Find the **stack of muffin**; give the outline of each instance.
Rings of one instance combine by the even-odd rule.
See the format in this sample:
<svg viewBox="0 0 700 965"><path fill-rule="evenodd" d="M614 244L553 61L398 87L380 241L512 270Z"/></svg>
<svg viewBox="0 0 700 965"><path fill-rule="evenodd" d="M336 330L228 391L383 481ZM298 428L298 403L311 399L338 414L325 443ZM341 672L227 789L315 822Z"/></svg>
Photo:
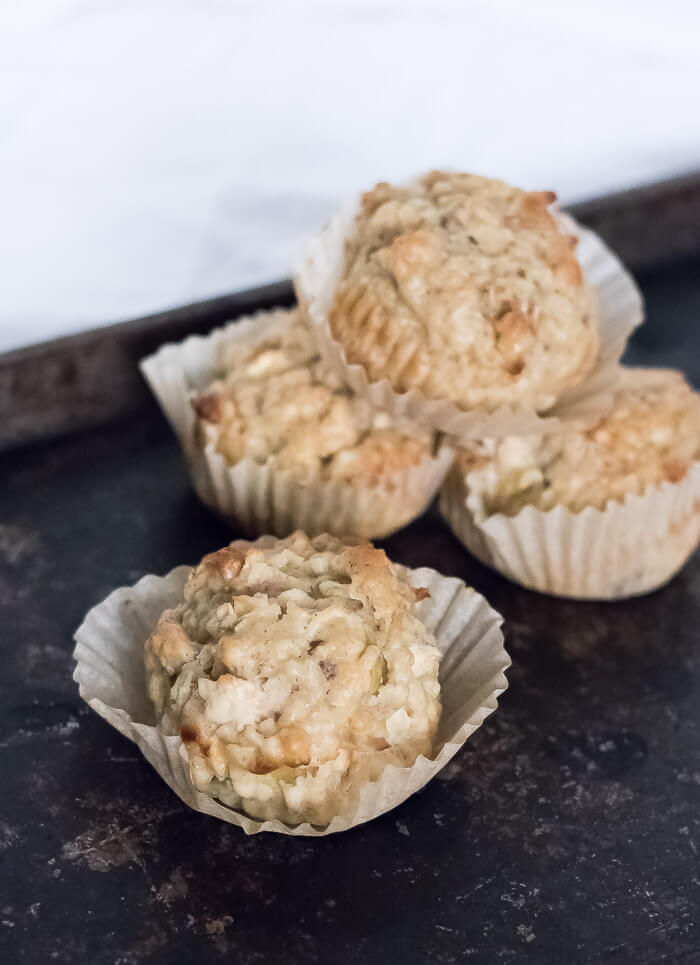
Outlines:
<svg viewBox="0 0 700 965"><path fill-rule="evenodd" d="M370 819L401 802L438 772L496 705L508 664L498 614L461 582L429 570L406 570L365 541L391 534L421 514L440 489L440 510L455 534L476 557L518 582L544 592L580 598L615 598L645 592L668 580L695 550L700 532L700 399L677 372L625 369L619 364L628 336L643 316L635 283L600 240L551 208L554 194L522 191L484 177L434 172L403 188L380 183L312 240L297 280L298 308L270 311L160 350L142 368L181 441L197 492L209 506L261 538L237 541L205 557L200 564L116 592L91 614L78 634L78 678L85 698L133 740L186 802L253 831L267 828L288 833L330 833ZM127 711L142 706L143 686L131 659L146 638L146 683L157 721L133 719Z"/></svg>
<svg viewBox="0 0 700 965"><path fill-rule="evenodd" d="M312 240L297 280L299 308L263 313L203 338L164 348L142 367L184 445L197 491L207 504L256 533L324 532L370 539L388 535L420 515L441 487L440 510L455 534L478 558L518 582L543 592L580 598L615 598L649 591L669 579L695 550L700 534L700 399L677 372L625 369L618 364L628 335L641 320L641 301L633 282L599 239L550 207L555 198L551 192L526 192L481 176L432 172L407 186L378 185Z"/></svg>

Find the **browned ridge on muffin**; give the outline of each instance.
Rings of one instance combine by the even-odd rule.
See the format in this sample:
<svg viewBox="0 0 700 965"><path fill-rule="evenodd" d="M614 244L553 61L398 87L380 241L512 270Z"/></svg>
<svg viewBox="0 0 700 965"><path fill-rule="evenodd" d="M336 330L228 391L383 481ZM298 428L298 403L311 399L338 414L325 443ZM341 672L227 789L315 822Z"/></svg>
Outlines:
<svg viewBox="0 0 700 965"><path fill-rule="evenodd" d="M388 764L410 767L420 754L429 754L440 711L439 658L434 637L417 615L414 605L427 591L415 591L379 548L322 535L313 539L298 531L282 541L266 536L254 542L238 541L204 558L189 576L180 605L163 613L145 647L149 692L164 732L180 735L187 750L193 784L201 791L256 818L323 824L354 809L362 785L377 779Z"/></svg>
<svg viewBox="0 0 700 965"><path fill-rule="evenodd" d="M547 207L556 199L552 192L526 192L492 179L472 175L432 172L411 185L399 188L382 182L363 196L360 210L346 240L344 263L328 318L333 336L343 345L349 363L363 365L371 382L387 379L397 393L417 389L430 398L444 398L466 410L482 407L490 410L509 403L545 411L567 390L580 382L594 364L599 344L597 314L592 293L586 286L575 252L576 239L562 232Z"/></svg>
<svg viewBox="0 0 700 965"><path fill-rule="evenodd" d="M564 431L542 438L532 436L510 437L498 442L477 444L458 453L456 464L462 472L470 474L470 485L482 493L484 508L488 514L501 512L512 516L528 503L546 511L560 504L577 513L587 505L603 509L609 501L622 501L629 494L642 494L647 487L679 482L700 457L700 395L692 390L678 371L648 369L623 369L611 409L591 422L568 426Z"/></svg>
<svg viewBox="0 0 700 965"><path fill-rule="evenodd" d="M373 486L389 481L392 475L419 465L433 455L434 435L412 425L400 425L346 388L324 366L313 343L309 322L300 310L278 310L260 319L260 331L245 340L238 339L225 346L218 367L223 375L192 402L199 424L198 436L202 444L212 441L216 449L231 466L246 457L262 464L271 459L278 468L288 470L302 482L326 480L344 481Z"/></svg>

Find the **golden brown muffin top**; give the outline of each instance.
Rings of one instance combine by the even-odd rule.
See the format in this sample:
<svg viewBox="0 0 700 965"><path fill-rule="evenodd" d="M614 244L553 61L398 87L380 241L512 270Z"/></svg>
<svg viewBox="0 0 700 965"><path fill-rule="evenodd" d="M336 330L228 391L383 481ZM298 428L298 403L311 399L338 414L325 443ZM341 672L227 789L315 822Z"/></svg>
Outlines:
<svg viewBox="0 0 700 965"><path fill-rule="evenodd" d="M379 548L325 536L310 539L299 531L282 541L266 536L254 542L237 541L205 557L189 576L181 604L163 614L145 646L150 695L166 731L180 734L187 749L195 786L215 796L236 795L258 816L325 823L353 803L360 785L387 763L406 765L430 748L440 710L437 670L440 655L433 636L415 613L415 603L427 592L413 589Z"/></svg>
<svg viewBox="0 0 700 965"><path fill-rule="evenodd" d="M610 410L591 423L568 427L565 431L546 437L513 437L464 449L457 455L457 465L468 477L469 486L480 494L486 514L502 513L514 515L527 504L546 511L562 504L576 513L588 505L603 509L609 501L622 501L629 494L642 494L647 487L679 482L700 457L700 395L692 390L679 372L668 370L624 369Z"/></svg>
<svg viewBox="0 0 700 965"><path fill-rule="evenodd" d="M309 324L301 310L277 310L260 318L260 332L248 339L235 339L225 346L218 366L223 375L192 403L199 421L201 442L212 441L219 453L232 465L246 457L262 463L272 458L278 468L289 470L302 481L339 480L374 486L398 472L414 467L432 455L433 438L430 432L410 426L399 426L385 413L379 412L346 388L324 366L313 343Z"/></svg>
<svg viewBox="0 0 700 965"><path fill-rule="evenodd" d="M598 349L597 318L592 294L585 284L575 252L576 239L563 233L547 208L555 199L553 192L526 192L491 178L433 171L405 188L381 183L365 195L346 242L344 265L329 315L330 330L344 348L349 362L363 365L371 381L388 380L397 393L416 388L431 398L445 398L464 409L520 404L542 411L552 406L565 390L578 383L593 365Z"/></svg>

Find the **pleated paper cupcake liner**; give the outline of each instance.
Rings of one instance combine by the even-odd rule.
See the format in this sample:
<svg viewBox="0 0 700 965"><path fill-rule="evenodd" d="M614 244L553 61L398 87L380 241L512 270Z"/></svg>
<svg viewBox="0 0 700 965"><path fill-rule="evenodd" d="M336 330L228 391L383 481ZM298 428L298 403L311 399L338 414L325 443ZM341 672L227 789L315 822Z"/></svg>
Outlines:
<svg viewBox="0 0 700 965"><path fill-rule="evenodd" d="M546 513L529 504L513 517L500 514L485 516L481 510L481 497L456 468L449 473L440 494L440 511L458 539L481 561L519 584L546 594L577 599L620 599L648 593L666 583L681 569L700 541L700 462L695 462L682 481L649 488L641 495L629 495L624 502L609 502L604 511L589 506L577 514L560 505Z"/></svg>
<svg viewBox="0 0 700 965"><path fill-rule="evenodd" d="M353 813L335 816L328 826L318 827L306 823L291 827L278 821L258 821L196 790L191 782L185 749L179 736L165 736L155 727L155 716L147 694L143 646L162 611L179 603L190 568L181 565L162 578L149 574L132 587L121 587L90 611L75 635L75 678L82 698L102 717L137 744L144 756L181 800L194 809L241 827L247 835L267 830L290 835L321 836L349 829L372 819L396 807L421 788L443 768L487 716L497 709L497 698L507 687L505 672L510 664L500 628L502 619L480 595L456 578L448 578L430 569L400 569L413 586L429 588L431 596L417 604L417 613L437 638L437 644L444 655L440 670L442 711L431 757L420 756L411 767L386 766L377 780L363 786Z"/></svg>
<svg viewBox="0 0 700 965"><path fill-rule="evenodd" d="M617 366L631 332L643 321L643 302L636 284L619 260L595 233L582 227L570 217L561 213L555 214L562 229L578 238L578 257L587 283L595 293L600 321L600 346L595 366L582 382L563 395L555 407L543 414L522 406L505 405L494 410L481 408L465 411L449 401L426 397L418 390L397 393L388 380L370 381L363 365L348 362L344 348L331 331L328 315L343 265L344 243L358 210L357 203L344 208L308 244L298 270L297 292L312 321L319 349L324 359L353 391L398 418L410 419L418 424L444 432L458 444L478 438L553 431L559 424L604 410L617 377Z"/></svg>
<svg viewBox="0 0 700 965"><path fill-rule="evenodd" d="M302 483L289 471L278 467L273 457L262 464L246 458L231 466L216 450L211 439L202 447L195 439L196 420L191 405L192 396L205 388L222 373L217 369L223 345L237 339L245 339L278 320L278 311L243 319L203 337L195 335L176 345L167 345L141 362L141 369L180 441L186 457L193 484L201 500L225 518L238 521L252 534L272 533L282 537L300 528L310 535L328 532L335 535L378 539L398 530L422 514L436 494L452 461L453 451L443 444L436 454L409 468L389 475L380 485L369 486L337 480L319 480Z"/></svg>

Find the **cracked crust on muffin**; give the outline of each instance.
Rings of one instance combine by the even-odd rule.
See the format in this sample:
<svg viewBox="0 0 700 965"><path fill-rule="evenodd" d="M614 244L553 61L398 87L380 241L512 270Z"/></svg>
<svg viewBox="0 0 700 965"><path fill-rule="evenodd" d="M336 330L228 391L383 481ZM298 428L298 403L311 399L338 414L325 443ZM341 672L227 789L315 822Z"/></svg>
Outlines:
<svg viewBox="0 0 700 965"><path fill-rule="evenodd" d="M490 410L508 404L528 406L542 412L551 407L564 392L581 381L594 364L599 345L596 310L592 293L586 286L575 252L576 239L562 233L547 207L556 199L552 192L526 192L491 179L471 175L431 172L412 185L398 188L382 182L362 197L361 209L346 241L344 264L328 317L333 336L343 345L348 363L363 365L371 382L387 379L396 393L418 388L427 398L446 399L465 410L483 407Z"/></svg>
<svg viewBox="0 0 700 965"><path fill-rule="evenodd" d="M281 541L268 536L253 542L238 541L204 558L190 573L180 605L164 612L144 648L149 690L163 731L180 735L186 749L195 788L256 818L327 825L335 815L353 812L363 784L377 779L387 764L410 767L420 754L429 755L440 711L439 658L434 638L418 617L414 606L428 591L410 587L380 549L324 536L311 539L299 532Z"/></svg>
<svg viewBox="0 0 700 965"><path fill-rule="evenodd" d="M527 504L546 512L560 504L577 513L589 505L603 510L609 501L622 502L628 494L641 495L648 487L680 482L700 455L700 395L692 390L679 372L659 369L624 369L610 410L592 422L570 426L564 431L545 437L510 437L500 441L481 443L459 451L453 471L467 477L470 490L479 494L485 516L500 512L513 517Z"/></svg>
<svg viewBox="0 0 700 965"><path fill-rule="evenodd" d="M221 377L191 402L197 419L196 437L202 447L210 442L231 466L246 457L260 463L272 460L278 468L290 471L299 481L334 480L373 486L390 483L392 476L418 465L433 455L437 444L432 434L412 425L399 425L342 386L330 371L326 371L314 345L308 321L300 310L278 310L260 319L260 334L245 340L236 340L224 349L220 364Z"/></svg>

